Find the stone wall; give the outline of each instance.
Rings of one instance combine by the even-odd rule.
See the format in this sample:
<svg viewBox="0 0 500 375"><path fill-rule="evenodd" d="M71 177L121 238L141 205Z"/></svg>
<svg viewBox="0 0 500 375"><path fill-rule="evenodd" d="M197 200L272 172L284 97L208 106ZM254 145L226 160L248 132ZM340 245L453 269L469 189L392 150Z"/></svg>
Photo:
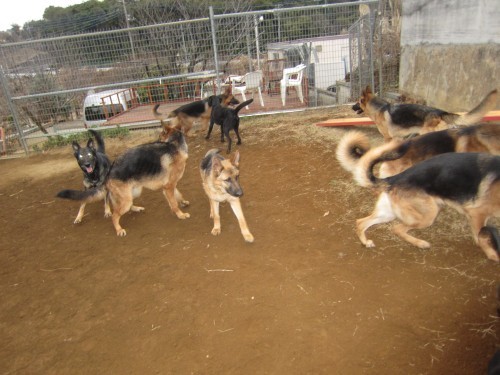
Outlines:
<svg viewBox="0 0 500 375"><path fill-rule="evenodd" d="M477 105L488 92L495 88L500 89L500 20L500 7L496 1L481 0L410 0L403 2L403 14L401 40L400 91L410 96L424 100L430 105L453 111L466 111Z"/></svg>

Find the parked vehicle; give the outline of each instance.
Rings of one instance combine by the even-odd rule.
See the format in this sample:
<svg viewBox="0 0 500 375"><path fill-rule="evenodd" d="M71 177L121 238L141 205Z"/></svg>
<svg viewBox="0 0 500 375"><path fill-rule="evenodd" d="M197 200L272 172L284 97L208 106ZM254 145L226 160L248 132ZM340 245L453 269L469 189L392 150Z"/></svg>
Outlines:
<svg viewBox="0 0 500 375"><path fill-rule="evenodd" d="M92 91L88 93L84 100L83 108L84 116L84 122L85 128L102 125L111 118L126 110L130 109L135 101L137 100L137 95L134 89L129 88L125 89L108 90L96 93Z"/></svg>

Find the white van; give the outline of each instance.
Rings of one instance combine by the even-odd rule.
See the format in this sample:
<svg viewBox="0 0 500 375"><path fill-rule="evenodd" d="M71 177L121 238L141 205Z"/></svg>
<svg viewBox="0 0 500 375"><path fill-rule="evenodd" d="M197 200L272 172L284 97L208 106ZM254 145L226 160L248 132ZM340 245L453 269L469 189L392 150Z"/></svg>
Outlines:
<svg viewBox="0 0 500 375"><path fill-rule="evenodd" d="M92 90L88 92L83 104L84 122L85 128L89 128L93 126L98 126L106 122L110 118L132 107L132 101L137 98L133 89L117 89L115 90L108 90L96 93Z"/></svg>

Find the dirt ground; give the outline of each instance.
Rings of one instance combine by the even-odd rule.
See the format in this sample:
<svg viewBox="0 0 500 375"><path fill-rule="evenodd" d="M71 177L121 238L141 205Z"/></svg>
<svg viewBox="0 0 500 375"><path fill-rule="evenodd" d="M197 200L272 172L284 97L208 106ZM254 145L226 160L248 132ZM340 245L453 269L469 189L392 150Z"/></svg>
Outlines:
<svg viewBox="0 0 500 375"><path fill-rule="evenodd" d="M433 244L430 250L417 249L390 234L385 224L368 231L378 247L369 250L361 246L353 229L356 218L366 216L373 207L374 193L357 186L335 160L335 147L340 136L350 129L316 127L313 123L335 117L334 109L319 111L245 119L241 126L241 183L245 193L241 203L255 242L245 244L229 205L221 206L222 234L212 237L208 203L201 186L198 165L206 150L220 146L218 128L209 142L200 137L188 138L190 157L179 189L192 204L186 210L192 217L181 221L172 214L161 192L144 191L136 203L147 208L144 213L129 213L121 219L128 236L118 238L109 219L104 219L102 203L89 204L82 224L73 225L79 204L54 198L61 188L81 189L83 180L69 146L29 158L0 161L0 263L0 335L0 372L22 374L484 374L497 345L498 325L496 291L500 266L488 260L473 244L465 219L450 209L445 209L434 226L418 233ZM136 133L123 139L105 140L112 159L130 146L154 139L156 131ZM373 127L362 127L377 143L381 138Z"/></svg>

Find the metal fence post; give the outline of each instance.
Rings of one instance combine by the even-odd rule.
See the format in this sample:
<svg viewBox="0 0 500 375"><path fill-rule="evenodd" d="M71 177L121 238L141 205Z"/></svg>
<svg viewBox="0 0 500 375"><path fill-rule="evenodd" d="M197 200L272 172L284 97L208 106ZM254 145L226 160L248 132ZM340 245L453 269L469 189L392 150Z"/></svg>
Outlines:
<svg viewBox="0 0 500 375"><path fill-rule="evenodd" d="M0 79L3 91L7 101L10 111L12 115L14 124L18 133L19 139L22 146L26 154L29 155L29 150L21 128L19 122L16 109L12 102L10 91L8 87L8 84L6 80L6 75L5 77L3 66L0 66Z"/></svg>
<svg viewBox="0 0 500 375"><path fill-rule="evenodd" d="M221 84L220 80L219 69L218 53L217 46L216 31L215 24L213 7L211 5L209 8L210 25L211 29L213 46L214 60L216 76L217 95L218 93L218 96L221 92L220 88Z"/></svg>

